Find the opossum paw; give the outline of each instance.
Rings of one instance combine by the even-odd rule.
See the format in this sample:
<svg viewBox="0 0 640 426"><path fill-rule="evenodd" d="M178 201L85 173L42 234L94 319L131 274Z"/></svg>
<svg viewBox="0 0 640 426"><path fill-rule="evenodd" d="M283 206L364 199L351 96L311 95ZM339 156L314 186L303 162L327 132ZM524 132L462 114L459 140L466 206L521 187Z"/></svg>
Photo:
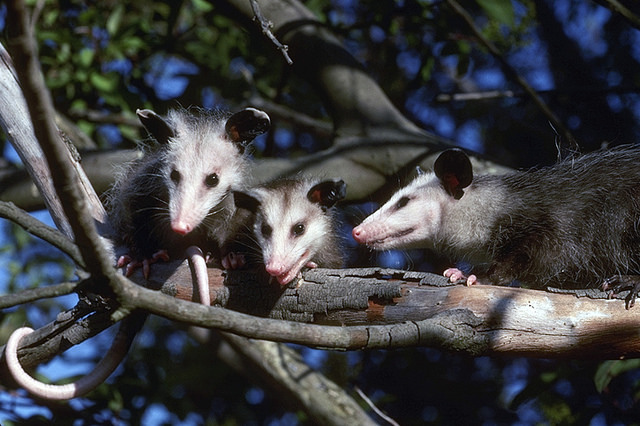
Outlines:
<svg viewBox="0 0 640 426"><path fill-rule="evenodd" d="M460 270L456 268L449 268L444 271L443 275L448 278L449 278L450 282L456 282L461 280L466 279L466 277L464 273Z"/></svg>
<svg viewBox="0 0 640 426"><path fill-rule="evenodd" d="M308 268L313 269L318 267L318 264L312 261L308 261L305 266Z"/></svg>
<svg viewBox="0 0 640 426"><path fill-rule="evenodd" d="M116 265L117 268L121 268L129 264L134 260L128 255L123 255L118 258Z"/></svg>
<svg viewBox="0 0 640 426"><path fill-rule="evenodd" d="M605 279L601 286L602 290L608 293L609 298L613 298L613 295L625 290L629 290L629 294L625 297L625 306L627 310L634 306L636 298L640 292L640 276L632 275L624 275L622 276L615 276Z"/></svg>
<svg viewBox="0 0 640 426"><path fill-rule="evenodd" d="M246 260L243 254L231 252L225 256L221 259L221 263L224 269L232 270L241 268L246 265Z"/></svg>
<svg viewBox="0 0 640 426"><path fill-rule="evenodd" d="M467 277L462 271L457 268L449 268L444 271L443 275L448 278L450 282L455 283L459 281L465 281L465 284L468 286L474 285L478 283L478 280L476 276L472 274Z"/></svg>
<svg viewBox="0 0 640 426"><path fill-rule="evenodd" d="M116 264L118 268L125 267L126 265L125 276L129 277L134 273L136 269L142 267L144 278L148 279L150 272L150 265L159 261L169 261L170 259L167 250L162 249L153 254L151 258L146 258L141 261L133 259L129 254L120 256Z"/></svg>

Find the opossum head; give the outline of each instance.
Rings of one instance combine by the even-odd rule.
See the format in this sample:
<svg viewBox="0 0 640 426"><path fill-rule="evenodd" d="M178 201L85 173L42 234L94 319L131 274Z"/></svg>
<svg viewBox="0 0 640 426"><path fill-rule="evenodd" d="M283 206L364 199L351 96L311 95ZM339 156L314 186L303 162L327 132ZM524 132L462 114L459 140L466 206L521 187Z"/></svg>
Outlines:
<svg viewBox="0 0 640 426"><path fill-rule="evenodd" d="M333 219L329 209L346 195L346 184L341 180L314 181L303 179L280 179L265 186L254 188L250 191L234 193L234 198L237 206L253 212L255 216L253 232L258 246L261 249L266 271L282 285L289 283L297 276L302 268L313 262L316 254L328 244L329 234L334 232Z"/></svg>
<svg viewBox="0 0 640 426"><path fill-rule="evenodd" d="M137 114L142 123L157 142L162 153L159 169L160 176L167 189L170 226L173 232L182 235L188 234L204 222L209 215L216 214L220 204L233 188L238 188L242 186L246 161L244 153L245 147L254 137L268 130L270 121L266 113L252 108L247 108L228 117L209 115L196 116L183 111L170 111L165 120L151 110L138 110Z"/></svg>
<svg viewBox="0 0 640 426"><path fill-rule="evenodd" d="M407 248L430 247L439 237L443 216L449 208L456 208L455 204L464 194L463 189L470 185L473 178L471 163L465 153L458 149L451 149L442 153L435 162L433 172L421 174L408 185L398 191L381 207L353 229L352 234L356 241L377 250L383 250L395 248Z"/></svg>

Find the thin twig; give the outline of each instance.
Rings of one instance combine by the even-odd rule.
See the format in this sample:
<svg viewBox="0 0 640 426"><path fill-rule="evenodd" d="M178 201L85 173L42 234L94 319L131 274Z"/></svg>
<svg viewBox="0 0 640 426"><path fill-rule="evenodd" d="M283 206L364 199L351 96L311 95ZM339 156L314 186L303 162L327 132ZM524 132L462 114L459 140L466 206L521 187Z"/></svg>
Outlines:
<svg viewBox="0 0 640 426"><path fill-rule="evenodd" d="M553 125L563 136L569 143L575 144L575 139L569 130L556 116L553 112L536 92L517 72L506 60L498 49L489 39L484 36L480 30L475 24L473 19L459 3L455 0L447 0L447 2L453 9L466 23L475 36L500 63L507 74L516 81Z"/></svg>
<svg viewBox="0 0 640 426"><path fill-rule="evenodd" d="M293 62L288 53L288 46L283 44L275 37L271 31L271 29L273 26L272 22L268 21L262 14L258 4L257 0L249 0L254 14L254 20L258 21L261 27L263 34L267 36L276 47L279 51L280 50L286 61L288 65L292 65Z"/></svg>
<svg viewBox="0 0 640 426"><path fill-rule="evenodd" d="M376 414L391 425L396 426L400 425L393 419L384 413L378 408L375 405L359 387L354 387L355 391Z"/></svg>
<svg viewBox="0 0 640 426"><path fill-rule="evenodd" d="M66 282L55 285L25 290L17 293L0 296L0 309L4 309L23 304L46 298L51 298L69 294L75 291L80 282Z"/></svg>
<svg viewBox="0 0 640 426"><path fill-rule="evenodd" d="M14 205L12 202L4 202L0 201L0 217L10 220L20 226L31 234L40 238L49 243L69 255L76 264L82 268L85 268L84 261L76 245L65 236L62 232L43 223L33 217L23 210Z"/></svg>
<svg viewBox="0 0 640 426"><path fill-rule="evenodd" d="M639 17L617 0L600 0L596 3L600 3L617 13L623 17L636 29L640 30L640 17Z"/></svg>

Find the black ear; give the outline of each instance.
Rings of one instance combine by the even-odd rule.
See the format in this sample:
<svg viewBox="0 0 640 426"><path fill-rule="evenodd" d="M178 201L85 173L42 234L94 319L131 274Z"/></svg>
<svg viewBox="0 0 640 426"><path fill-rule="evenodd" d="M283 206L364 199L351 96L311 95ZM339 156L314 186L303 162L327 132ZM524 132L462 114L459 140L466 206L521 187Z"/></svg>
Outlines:
<svg viewBox="0 0 640 426"><path fill-rule="evenodd" d="M448 193L456 199L460 199L464 193L462 189L471 184L473 177L472 166L469 157L460 149L455 148L444 151L437 159L434 164L434 172Z"/></svg>
<svg viewBox="0 0 640 426"><path fill-rule="evenodd" d="M244 144L250 142L257 136L266 132L270 127L270 120L268 115L264 112L254 108L246 108L241 111L234 114L227 120L225 127L226 132L228 137L231 141L237 143L244 151Z"/></svg>
<svg viewBox="0 0 640 426"><path fill-rule="evenodd" d="M247 192L237 191L232 191L234 199L234 203L237 208L241 208L249 211L255 214L257 210L261 203L260 200L253 195Z"/></svg>
<svg viewBox="0 0 640 426"><path fill-rule="evenodd" d="M346 194L346 184L342 179L336 181L332 180L323 181L313 186L307 193L307 197L311 202L320 204L323 207L330 208L339 201L345 198Z"/></svg>
<svg viewBox="0 0 640 426"><path fill-rule="evenodd" d="M136 114L143 125L152 137L160 144L166 144L169 138L174 137L175 133L172 127L161 117L153 111L148 109L137 109Z"/></svg>

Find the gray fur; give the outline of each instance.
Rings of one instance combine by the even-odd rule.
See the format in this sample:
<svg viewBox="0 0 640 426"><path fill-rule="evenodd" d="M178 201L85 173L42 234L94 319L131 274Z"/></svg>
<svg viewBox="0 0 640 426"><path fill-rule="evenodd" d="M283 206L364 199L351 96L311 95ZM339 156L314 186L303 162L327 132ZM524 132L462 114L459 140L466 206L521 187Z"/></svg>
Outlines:
<svg viewBox="0 0 640 426"><path fill-rule="evenodd" d="M147 150L142 158L132 164L119 177L110 193L109 204L113 226L134 259L150 258L159 249L168 249L171 256L184 256L184 251L188 246L197 245L206 249L215 249L224 239L225 225L233 214L234 206L230 191L244 188L247 157L244 153L244 143L250 141L245 128L258 128L252 137L267 130L269 121L264 112L248 109L231 116L217 112L209 114L199 110L197 115L183 110L170 111L165 121L150 110L137 111L139 116L156 141L155 146ZM208 177L215 175L215 186L209 185ZM247 114L260 122L246 122ZM240 115L245 122L232 121Z"/></svg>
<svg viewBox="0 0 640 426"><path fill-rule="evenodd" d="M601 285L612 276L640 274L640 149L633 147L623 147L570 158L550 167L501 175L475 177L458 201L443 189L441 181L432 173L420 176L396 194L353 231L354 239L378 249L413 247L430 247L485 266L487 278L493 284L507 284L516 279L530 287L541 287L546 285L583 288ZM408 197L409 201L400 209L396 208L401 197Z"/></svg>

